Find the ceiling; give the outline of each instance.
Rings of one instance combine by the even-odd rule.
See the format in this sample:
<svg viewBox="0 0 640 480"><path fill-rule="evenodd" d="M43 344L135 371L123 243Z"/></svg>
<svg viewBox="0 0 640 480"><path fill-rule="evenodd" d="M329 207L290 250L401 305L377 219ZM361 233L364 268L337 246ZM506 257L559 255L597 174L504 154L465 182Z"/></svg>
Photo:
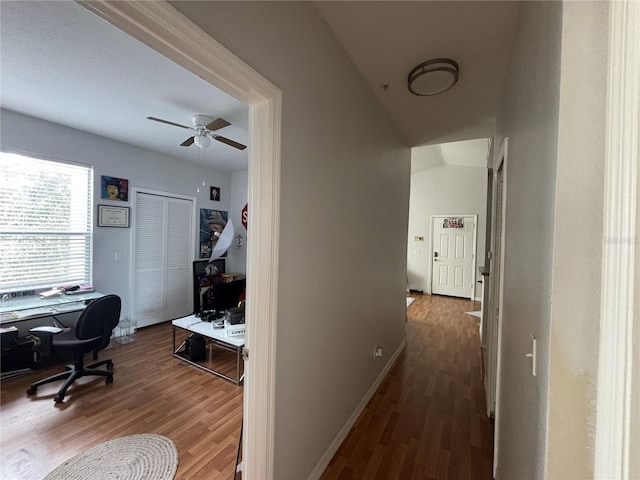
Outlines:
<svg viewBox="0 0 640 480"><path fill-rule="evenodd" d="M222 117L232 124L215 132L247 146L248 140L248 107L134 39L84 8L72 2L0 1L2 78L0 104L4 108L183 159L202 163L226 171L247 170L248 149L241 151L214 140L207 149L180 146L193 132L181 128L147 120L147 116L159 117L182 125L191 126L191 114L204 114L214 118Z"/></svg>
<svg viewBox="0 0 640 480"><path fill-rule="evenodd" d="M191 114L204 114L214 118L221 117L233 124L215 133L244 144L248 143L248 107L72 2L4 1L0 3L2 76L1 107L187 160L199 162L227 171L247 170L248 153L215 141L206 149L179 146L190 134L189 130L146 120L148 115L189 126ZM441 2L423 1L313 2L410 146L422 146L462 140L492 137L500 90L506 71L518 4L511 2ZM460 80L451 90L437 96L419 98L407 91L407 76L412 67L430 58L450 57L460 64ZM444 148L438 153L445 156L450 149ZM446 163L456 163L452 156Z"/></svg>

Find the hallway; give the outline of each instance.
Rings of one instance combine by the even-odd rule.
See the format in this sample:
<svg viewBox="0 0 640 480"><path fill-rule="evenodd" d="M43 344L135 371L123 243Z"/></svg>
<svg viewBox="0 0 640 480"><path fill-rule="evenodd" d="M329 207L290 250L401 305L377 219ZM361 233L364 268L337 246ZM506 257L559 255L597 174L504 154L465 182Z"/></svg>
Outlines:
<svg viewBox="0 0 640 480"><path fill-rule="evenodd" d="M323 474L322 480L375 479L385 480L398 479L427 479L438 480L449 479L490 480L493 454L493 424L486 414L479 343L478 318L464 313L481 308L479 302L440 296L416 295L416 299L408 309L407 346Z"/></svg>

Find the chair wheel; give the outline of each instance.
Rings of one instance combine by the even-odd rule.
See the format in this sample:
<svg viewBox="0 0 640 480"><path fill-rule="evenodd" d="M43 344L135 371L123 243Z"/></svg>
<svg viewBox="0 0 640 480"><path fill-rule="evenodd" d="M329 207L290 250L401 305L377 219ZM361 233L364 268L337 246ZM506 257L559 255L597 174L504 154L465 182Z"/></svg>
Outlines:
<svg viewBox="0 0 640 480"><path fill-rule="evenodd" d="M54 403L63 403L64 396L56 395L54 398Z"/></svg>
<svg viewBox="0 0 640 480"><path fill-rule="evenodd" d="M113 370L113 362L108 362L106 365L107 370Z"/></svg>
<svg viewBox="0 0 640 480"><path fill-rule="evenodd" d="M105 384L112 384L113 382L113 378L111 377L106 377L105 382Z"/></svg>
<svg viewBox="0 0 640 480"><path fill-rule="evenodd" d="M36 393L37 389L37 387L32 386L26 390L26 394L28 395L32 395L32 394Z"/></svg>

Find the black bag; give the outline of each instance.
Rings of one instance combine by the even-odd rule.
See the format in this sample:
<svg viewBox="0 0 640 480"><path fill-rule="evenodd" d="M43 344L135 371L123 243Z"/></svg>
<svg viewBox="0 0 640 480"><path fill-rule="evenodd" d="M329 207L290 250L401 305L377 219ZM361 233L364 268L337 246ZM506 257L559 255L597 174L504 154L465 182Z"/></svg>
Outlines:
<svg viewBox="0 0 640 480"><path fill-rule="evenodd" d="M200 361L205 360L206 356L206 342L203 336L198 334L193 334L188 337L186 341L187 343L186 348L190 355L190 359L193 361Z"/></svg>

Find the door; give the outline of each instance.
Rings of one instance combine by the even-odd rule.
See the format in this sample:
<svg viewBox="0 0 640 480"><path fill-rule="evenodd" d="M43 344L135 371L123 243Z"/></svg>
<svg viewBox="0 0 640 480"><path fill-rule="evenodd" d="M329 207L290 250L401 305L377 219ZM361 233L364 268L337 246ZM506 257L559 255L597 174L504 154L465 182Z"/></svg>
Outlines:
<svg viewBox="0 0 640 480"><path fill-rule="evenodd" d="M151 193L136 191L135 196L135 225L133 254L133 317L139 328L188 315L193 311L192 285L191 272L195 242L194 213L194 202L190 199L172 197L167 194Z"/></svg>
<svg viewBox="0 0 640 480"><path fill-rule="evenodd" d="M432 216L431 222L432 240L432 294L444 295L474 299L475 295L475 267L476 233L477 215L448 215L446 216Z"/></svg>

